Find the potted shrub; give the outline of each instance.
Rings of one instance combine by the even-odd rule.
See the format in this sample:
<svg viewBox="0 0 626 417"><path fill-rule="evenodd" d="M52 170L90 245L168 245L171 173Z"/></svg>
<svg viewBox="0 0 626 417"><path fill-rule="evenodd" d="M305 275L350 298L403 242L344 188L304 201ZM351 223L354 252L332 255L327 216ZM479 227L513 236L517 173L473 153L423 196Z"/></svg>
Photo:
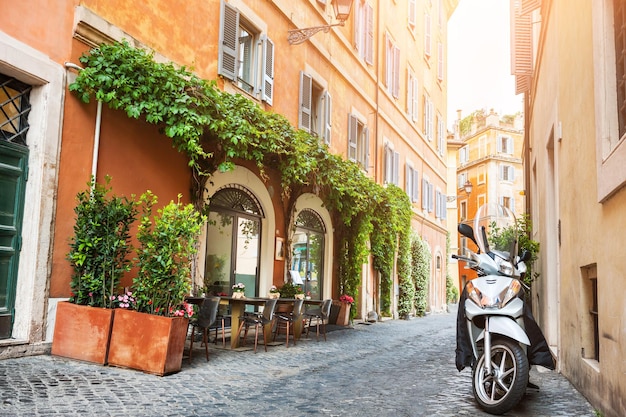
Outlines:
<svg viewBox="0 0 626 417"><path fill-rule="evenodd" d="M193 307L183 301L191 291L191 258L196 252L196 243L205 219L189 204L184 206L180 201L180 194L177 202L172 201L158 211L158 215L152 216L152 210L158 198L148 191L141 196L143 212L137 234L140 247L138 249L138 273L133 281L132 294L135 300L134 310L118 310L114 321L109 354L109 364L136 369L159 375L164 375L179 371L181 367L189 317L193 314Z"/></svg>
<svg viewBox="0 0 626 417"><path fill-rule="evenodd" d="M297 298L296 296L301 294L304 298L304 293L300 285L296 284L292 282L286 282L279 290L280 298Z"/></svg>
<svg viewBox="0 0 626 417"><path fill-rule="evenodd" d="M93 177L88 183L88 190L77 193L77 205L74 210L76 217L73 236L70 241L70 250L67 257L73 269L70 287L70 297L68 301L58 303L51 353L55 355L97 363L106 364L109 341L114 310L111 298L118 290L120 280L124 273L130 270L131 264L129 257L132 247L130 243L130 227L136 219L138 211L135 202L128 198L111 195L110 179L107 175L104 185L96 183Z"/></svg>
<svg viewBox="0 0 626 417"><path fill-rule="evenodd" d="M349 325L350 319L350 315L351 307L354 302L354 298L351 296L346 294L342 294L339 299L341 306L337 318L336 324L338 325L345 326Z"/></svg>

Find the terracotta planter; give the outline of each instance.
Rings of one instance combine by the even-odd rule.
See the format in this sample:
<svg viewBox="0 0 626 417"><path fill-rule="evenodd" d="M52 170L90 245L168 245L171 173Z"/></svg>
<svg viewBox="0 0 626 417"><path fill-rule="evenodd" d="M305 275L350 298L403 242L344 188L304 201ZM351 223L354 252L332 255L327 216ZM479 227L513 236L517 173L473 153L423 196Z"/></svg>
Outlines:
<svg viewBox="0 0 626 417"><path fill-rule="evenodd" d="M116 319L113 324L109 353L109 365L124 367L162 376L180 371L182 365L182 361L189 319L181 317L164 317L129 310L120 309L116 310Z"/></svg>
<svg viewBox="0 0 626 417"><path fill-rule="evenodd" d="M56 318L51 351L53 355L95 363L103 365L107 363L109 343L115 310L74 304L63 300L57 304Z"/></svg>
<svg viewBox="0 0 626 417"><path fill-rule="evenodd" d="M341 305L337 318L336 324L338 325L345 326L349 325L350 319L350 314L351 304L345 303L342 302Z"/></svg>

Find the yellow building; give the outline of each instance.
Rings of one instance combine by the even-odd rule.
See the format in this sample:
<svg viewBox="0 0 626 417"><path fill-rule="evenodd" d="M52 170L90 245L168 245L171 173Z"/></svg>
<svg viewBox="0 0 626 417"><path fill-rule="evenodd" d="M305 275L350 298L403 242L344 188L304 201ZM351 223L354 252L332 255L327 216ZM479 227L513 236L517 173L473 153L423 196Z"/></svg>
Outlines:
<svg viewBox="0 0 626 417"><path fill-rule="evenodd" d="M540 242L539 261L536 266L541 276L534 286L533 303L536 316L557 359L557 367L605 417L626 416L626 302L625 257L626 201L626 101L625 76L626 2L618 0L517 0L512 2L513 67L519 93L525 93L526 105L525 165L528 177L529 205L534 227L533 238Z"/></svg>
<svg viewBox="0 0 626 417"><path fill-rule="evenodd" d="M525 214L524 181L522 160L523 142L523 118L521 114L501 117L492 110L488 112L478 110L462 120L460 112L455 123L455 135L460 143L456 163L456 193L458 216L458 223L471 222L478 208L484 204L492 202L508 207L517 217ZM471 271L464 268L463 262L459 270L459 284L462 289L468 278L472 278ZM467 238L459 236L458 233L452 236L459 238L459 249L462 254L468 243Z"/></svg>

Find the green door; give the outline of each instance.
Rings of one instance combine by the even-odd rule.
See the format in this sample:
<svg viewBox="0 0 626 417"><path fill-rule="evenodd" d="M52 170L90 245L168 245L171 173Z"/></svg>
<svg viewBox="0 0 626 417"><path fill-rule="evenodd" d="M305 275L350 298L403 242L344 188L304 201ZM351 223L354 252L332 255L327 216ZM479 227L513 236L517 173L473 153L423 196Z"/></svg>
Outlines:
<svg viewBox="0 0 626 417"><path fill-rule="evenodd" d="M6 339L11 337L15 302L15 294L21 238L22 221L24 202L24 195L27 173L28 147L8 142L0 141L0 339Z"/></svg>

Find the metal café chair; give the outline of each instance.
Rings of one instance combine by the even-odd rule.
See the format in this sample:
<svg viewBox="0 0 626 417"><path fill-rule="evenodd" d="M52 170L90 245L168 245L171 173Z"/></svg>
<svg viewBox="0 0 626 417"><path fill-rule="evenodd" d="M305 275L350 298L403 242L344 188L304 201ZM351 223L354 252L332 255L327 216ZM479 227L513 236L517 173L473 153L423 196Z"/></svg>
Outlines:
<svg viewBox="0 0 626 417"><path fill-rule="evenodd" d="M286 338L286 348L289 344L290 330L292 335L294 345L296 345L296 339L294 329L294 325L298 320L302 320L303 315L302 312L304 301L303 299L294 299L293 310L290 312L285 313L281 312L276 314L277 319L276 326L274 333L274 340L276 340L276 335L283 329L285 330Z"/></svg>
<svg viewBox="0 0 626 417"><path fill-rule="evenodd" d="M305 317L308 321L306 336L308 336L312 321L314 318L316 321L316 330L317 340L319 340L320 329L320 325L322 326L322 330L325 342L326 340L326 323L330 315L331 308L332 304L332 299L325 299L319 308L310 309L305 312Z"/></svg>
<svg viewBox="0 0 626 417"><path fill-rule="evenodd" d="M248 313L240 317L239 318L240 323L237 335L239 337L243 328L245 330L242 342L242 346L244 345L250 327L254 327L255 331L255 337L254 352L257 353L258 338L259 332L263 332L263 338L265 350L267 353L267 338L264 329L266 325L274 322L274 312L277 301L276 299L269 299L265 301L262 313L255 313L257 314Z"/></svg>
<svg viewBox="0 0 626 417"><path fill-rule="evenodd" d="M189 359L191 362L196 328L202 331L203 343L205 347L206 358L209 362L208 342L208 338L207 334L209 330L216 322L218 309L220 302L220 297L208 297L203 300L200 306L197 318L189 322L192 327L189 354Z"/></svg>

